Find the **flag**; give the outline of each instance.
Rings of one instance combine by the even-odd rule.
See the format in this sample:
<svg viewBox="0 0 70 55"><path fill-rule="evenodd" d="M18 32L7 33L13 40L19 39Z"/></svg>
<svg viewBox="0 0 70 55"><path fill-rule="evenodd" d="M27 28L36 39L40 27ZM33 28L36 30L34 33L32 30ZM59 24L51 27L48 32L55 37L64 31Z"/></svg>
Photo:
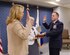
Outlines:
<svg viewBox="0 0 70 55"><path fill-rule="evenodd" d="M36 27L37 27L41 26L39 24L39 9L37 9L37 14L36 23Z"/></svg>
<svg viewBox="0 0 70 55"><path fill-rule="evenodd" d="M1 34L0 36L0 55L3 55L3 50L2 45Z"/></svg>
<svg viewBox="0 0 70 55"><path fill-rule="evenodd" d="M36 27L39 33L40 31L41 33L41 28L39 24L39 9L37 9L37 14L36 23ZM39 46L41 46L41 38L39 38L38 41Z"/></svg>

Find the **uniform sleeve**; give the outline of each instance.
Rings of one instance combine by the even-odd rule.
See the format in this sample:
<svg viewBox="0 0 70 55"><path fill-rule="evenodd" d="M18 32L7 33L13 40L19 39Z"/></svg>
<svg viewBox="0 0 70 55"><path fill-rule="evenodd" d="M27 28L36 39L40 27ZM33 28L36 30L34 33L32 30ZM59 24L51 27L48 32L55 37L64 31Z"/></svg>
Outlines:
<svg viewBox="0 0 70 55"><path fill-rule="evenodd" d="M47 29L51 28L49 27L51 26L46 23L42 23L45 28Z"/></svg>
<svg viewBox="0 0 70 55"><path fill-rule="evenodd" d="M51 37L54 36L54 37L60 35L62 33L63 29L63 23L59 23L57 26L57 28L47 32L46 35Z"/></svg>

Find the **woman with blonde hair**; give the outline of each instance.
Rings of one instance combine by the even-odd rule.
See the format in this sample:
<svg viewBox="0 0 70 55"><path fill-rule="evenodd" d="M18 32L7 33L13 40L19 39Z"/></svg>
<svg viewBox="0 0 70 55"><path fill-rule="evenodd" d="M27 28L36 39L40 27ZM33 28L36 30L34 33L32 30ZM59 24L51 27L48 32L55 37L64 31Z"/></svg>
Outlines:
<svg viewBox="0 0 70 55"><path fill-rule="evenodd" d="M21 5L15 4L11 7L9 15L6 21L7 25L7 30L8 44L8 54L11 55L28 55L28 36L30 32L32 25L31 24L31 20L29 14L29 12L27 16L28 16L28 20L27 23L26 21L27 25L25 28L21 23L22 22L20 22L24 14L24 7Z"/></svg>

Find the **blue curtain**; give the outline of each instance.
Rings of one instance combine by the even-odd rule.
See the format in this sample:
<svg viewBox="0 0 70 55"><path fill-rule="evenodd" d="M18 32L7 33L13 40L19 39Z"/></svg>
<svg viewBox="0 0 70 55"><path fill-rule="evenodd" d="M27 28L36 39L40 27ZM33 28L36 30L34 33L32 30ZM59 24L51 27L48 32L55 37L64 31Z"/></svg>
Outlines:
<svg viewBox="0 0 70 55"><path fill-rule="evenodd" d="M8 15L9 11L9 10L11 6L9 3L6 4L2 2L0 2L0 22L1 34L3 47L4 53L7 53L7 38L6 25L6 19Z"/></svg>

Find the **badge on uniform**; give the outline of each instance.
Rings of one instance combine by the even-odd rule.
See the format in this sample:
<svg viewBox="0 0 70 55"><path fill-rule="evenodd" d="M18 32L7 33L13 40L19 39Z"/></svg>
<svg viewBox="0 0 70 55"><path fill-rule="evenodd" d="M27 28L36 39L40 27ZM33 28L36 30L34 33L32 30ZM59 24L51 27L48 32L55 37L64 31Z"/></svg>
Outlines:
<svg viewBox="0 0 70 55"><path fill-rule="evenodd" d="M53 29L56 29L57 28L55 24L53 27Z"/></svg>

